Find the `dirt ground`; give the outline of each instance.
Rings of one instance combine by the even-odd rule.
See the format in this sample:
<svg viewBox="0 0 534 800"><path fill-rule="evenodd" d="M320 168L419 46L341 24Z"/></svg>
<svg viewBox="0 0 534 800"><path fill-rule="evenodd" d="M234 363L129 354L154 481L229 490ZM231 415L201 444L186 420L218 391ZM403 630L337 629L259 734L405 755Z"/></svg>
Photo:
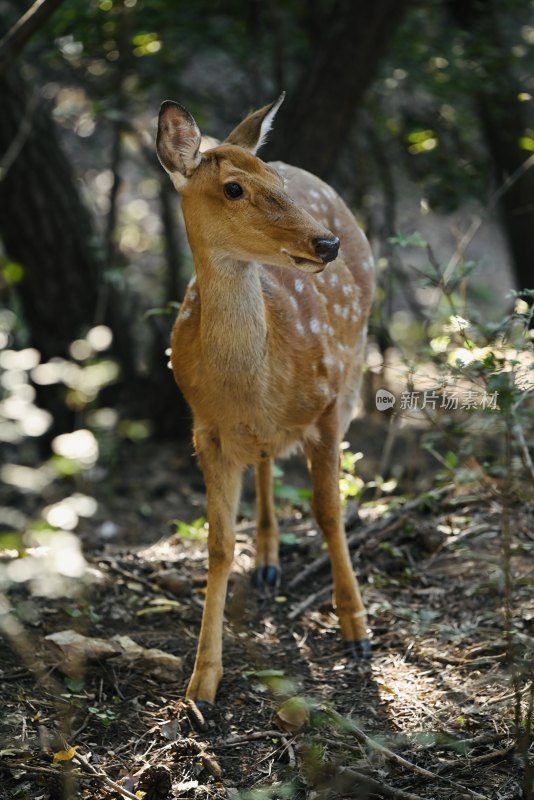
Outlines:
<svg viewBox="0 0 534 800"><path fill-rule="evenodd" d="M99 512L79 527L89 568L84 592L75 599L28 596L23 584L8 594L15 616L4 602L4 639L0 665L0 798L54 800L61 798L239 798L426 798L508 800L533 797L532 720L534 503L513 499L504 507L497 485L444 489L394 503L390 498L351 510L348 533L372 628L373 658L357 664L344 656L331 603L331 577L321 537L305 509L282 518L282 585L272 597L261 597L250 588L249 574L253 560L253 524L245 518L240 524L227 608L224 645L225 673L215 706L201 711L182 699L193 662L205 587L207 558L203 527L170 524L176 518L191 522L204 514L201 479L188 452L178 458L170 447L153 447L126 456L109 477L94 486Z"/></svg>

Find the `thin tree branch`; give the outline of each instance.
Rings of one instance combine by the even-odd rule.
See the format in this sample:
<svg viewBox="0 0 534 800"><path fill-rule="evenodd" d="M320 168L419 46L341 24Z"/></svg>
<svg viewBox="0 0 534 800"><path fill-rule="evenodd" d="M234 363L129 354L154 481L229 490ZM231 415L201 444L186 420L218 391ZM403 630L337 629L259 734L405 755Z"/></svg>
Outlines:
<svg viewBox="0 0 534 800"><path fill-rule="evenodd" d="M39 98L37 92L34 92L28 102L17 132L3 156L0 159L0 183L4 180L9 170L15 162L20 154L32 130L34 114Z"/></svg>
<svg viewBox="0 0 534 800"><path fill-rule="evenodd" d="M8 70L30 38L40 29L64 0L36 0L23 16L17 21L0 42L0 77Z"/></svg>

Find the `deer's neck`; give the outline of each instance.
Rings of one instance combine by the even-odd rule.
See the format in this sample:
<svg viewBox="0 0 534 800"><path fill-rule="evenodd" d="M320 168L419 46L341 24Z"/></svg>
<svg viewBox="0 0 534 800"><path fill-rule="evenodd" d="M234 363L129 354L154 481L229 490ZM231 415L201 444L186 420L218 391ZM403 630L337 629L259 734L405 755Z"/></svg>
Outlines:
<svg viewBox="0 0 534 800"><path fill-rule="evenodd" d="M202 355L213 368L231 377L232 373L246 374L251 377L258 372L264 362L267 339L267 325L264 301L257 264L211 258L196 262L197 279L201 304L200 332Z"/></svg>

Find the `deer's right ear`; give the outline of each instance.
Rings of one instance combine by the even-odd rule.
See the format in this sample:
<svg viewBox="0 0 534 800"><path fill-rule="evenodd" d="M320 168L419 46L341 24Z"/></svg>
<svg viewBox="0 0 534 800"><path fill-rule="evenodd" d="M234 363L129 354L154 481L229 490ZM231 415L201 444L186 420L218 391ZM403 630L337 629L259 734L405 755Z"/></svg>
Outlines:
<svg viewBox="0 0 534 800"><path fill-rule="evenodd" d="M200 149L201 136L198 126L187 110L177 103L170 101L164 101L161 106L159 114L156 150L160 162L164 168L170 175L175 186L178 190L183 188L201 161Z"/></svg>

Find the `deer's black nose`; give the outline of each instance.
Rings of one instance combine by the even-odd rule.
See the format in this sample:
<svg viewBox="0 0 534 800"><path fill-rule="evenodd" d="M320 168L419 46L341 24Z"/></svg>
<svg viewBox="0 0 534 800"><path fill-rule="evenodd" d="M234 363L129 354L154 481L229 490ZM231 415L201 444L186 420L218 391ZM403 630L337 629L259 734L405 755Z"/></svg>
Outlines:
<svg viewBox="0 0 534 800"><path fill-rule="evenodd" d="M317 238L314 240L315 254L319 258L325 263L331 262L337 258L340 243L339 238L335 237L331 239L327 238Z"/></svg>

